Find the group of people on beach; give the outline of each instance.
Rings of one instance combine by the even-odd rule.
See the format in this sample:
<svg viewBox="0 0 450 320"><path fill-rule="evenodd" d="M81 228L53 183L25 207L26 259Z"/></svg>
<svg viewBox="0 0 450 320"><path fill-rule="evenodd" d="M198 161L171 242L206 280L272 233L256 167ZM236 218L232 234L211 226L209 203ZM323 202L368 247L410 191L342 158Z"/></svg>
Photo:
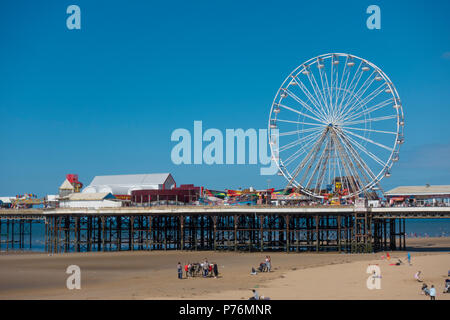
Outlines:
<svg viewBox="0 0 450 320"><path fill-rule="evenodd" d="M425 296L429 296L431 300L435 300L436 298L436 289L433 284L429 289L427 284L422 282L424 281L421 278L421 271L417 271L414 277L417 282L423 283L422 286L421 290L422 292ZM450 279L446 278L445 281L443 293L450 293ZM448 276L450 277L450 269L448 272Z"/></svg>
<svg viewBox="0 0 450 320"><path fill-rule="evenodd" d="M217 278L219 275L217 263L209 263L206 257L203 262L199 263L194 263L188 262L183 266L179 261L177 266L178 276L179 279L183 279L183 270L184 270L186 278L199 276L200 275L205 278L208 277L212 277Z"/></svg>
<svg viewBox="0 0 450 320"><path fill-rule="evenodd" d="M257 274L257 270L260 272L271 272L272 266L271 261L271 257L267 255L265 258L265 261L264 261L260 263L258 268L256 269L253 267L252 266L251 275L255 275Z"/></svg>
<svg viewBox="0 0 450 320"><path fill-rule="evenodd" d="M429 296L431 300L435 300L436 298L436 289L434 285L432 284L430 288L425 282L424 284L421 276L422 272L419 270L414 274L414 278L417 282L422 283L421 292L423 294L426 296ZM450 279L446 279L445 281L443 293L450 293ZM408 251L406 258L409 266L413 266L412 265L411 259L412 260L410 251L409 253ZM398 261L395 263L390 263L390 265L395 266L399 266L403 264L402 260L397 258ZM389 261L391 258L388 252L386 254L386 259ZM448 276L450 277L450 269L448 272ZM383 259L385 258L384 254L381 258Z"/></svg>

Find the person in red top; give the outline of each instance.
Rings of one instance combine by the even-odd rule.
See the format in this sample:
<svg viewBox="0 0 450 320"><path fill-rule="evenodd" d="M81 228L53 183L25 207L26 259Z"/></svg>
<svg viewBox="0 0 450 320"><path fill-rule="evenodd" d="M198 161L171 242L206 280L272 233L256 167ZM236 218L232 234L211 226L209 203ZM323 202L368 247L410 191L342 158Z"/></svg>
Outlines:
<svg viewBox="0 0 450 320"><path fill-rule="evenodd" d="M186 278L188 278L189 266L189 264L186 264L184 267L185 272L186 274Z"/></svg>
<svg viewBox="0 0 450 320"><path fill-rule="evenodd" d="M210 276L213 276L212 271L212 264L210 264L209 267L209 272Z"/></svg>

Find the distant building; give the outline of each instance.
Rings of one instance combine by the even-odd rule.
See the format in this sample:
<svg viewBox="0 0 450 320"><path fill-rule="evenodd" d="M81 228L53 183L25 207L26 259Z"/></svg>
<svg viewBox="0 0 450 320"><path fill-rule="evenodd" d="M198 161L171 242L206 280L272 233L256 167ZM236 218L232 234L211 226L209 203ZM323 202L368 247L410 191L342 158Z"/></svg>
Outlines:
<svg viewBox="0 0 450 320"><path fill-rule="evenodd" d="M46 208L55 208L59 206L59 195L46 195L44 199L44 203Z"/></svg>
<svg viewBox="0 0 450 320"><path fill-rule="evenodd" d="M12 200L10 199L15 199L15 197L0 197L0 208L11 208L12 206Z"/></svg>
<svg viewBox="0 0 450 320"><path fill-rule="evenodd" d="M133 190L169 190L177 186L176 185L175 181L170 173L158 173L154 174L143 174L96 176L92 181L81 193L105 193L103 192L111 193L116 196L124 195L131 196Z"/></svg>
<svg viewBox="0 0 450 320"><path fill-rule="evenodd" d="M70 194L75 192L75 189L73 185L66 179L61 185L59 188L59 195L61 198L64 197L68 196Z"/></svg>
<svg viewBox="0 0 450 320"><path fill-rule="evenodd" d="M59 204L60 208L92 208L96 209L101 208L105 208L120 207L122 206L121 202L114 197L111 193L104 192L102 193L73 193L65 197L60 199Z"/></svg>
<svg viewBox="0 0 450 320"><path fill-rule="evenodd" d="M391 202L389 203L398 202L406 202L404 201L414 202L417 204L435 204L439 202L444 203L450 206L450 185L426 185L424 186L400 186L393 189L385 193L386 198Z"/></svg>
<svg viewBox="0 0 450 320"><path fill-rule="evenodd" d="M78 175L76 174L67 174L65 180L62 184L59 189L59 195L60 197L64 197L72 193L78 193L82 187L83 185L82 183L78 181Z"/></svg>

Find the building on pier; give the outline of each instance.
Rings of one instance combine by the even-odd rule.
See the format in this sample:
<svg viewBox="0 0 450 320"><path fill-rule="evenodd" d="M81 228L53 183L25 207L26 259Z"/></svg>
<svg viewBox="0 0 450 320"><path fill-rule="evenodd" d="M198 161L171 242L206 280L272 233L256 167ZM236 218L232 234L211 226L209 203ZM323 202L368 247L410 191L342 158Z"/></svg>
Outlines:
<svg viewBox="0 0 450 320"><path fill-rule="evenodd" d="M73 185L66 179L65 180L61 185L59 188L59 197L65 197L69 195L70 194L75 192L75 189Z"/></svg>
<svg viewBox="0 0 450 320"><path fill-rule="evenodd" d="M132 191L139 190L169 190L176 187L176 183L171 174L169 173L157 173L153 174L142 174L122 175L118 175L96 176L92 181L81 193L110 193L123 200L131 198Z"/></svg>
<svg viewBox="0 0 450 320"><path fill-rule="evenodd" d="M113 195L110 193L105 192L101 193L73 193L65 197L61 198L59 203L61 208L96 208L94 209L103 208L108 208L121 207L122 203Z"/></svg>
<svg viewBox="0 0 450 320"><path fill-rule="evenodd" d="M0 208L11 208L12 206L12 200L10 200L16 198L14 197L0 197Z"/></svg>
<svg viewBox="0 0 450 320"><path fill-rule="evenodd" d="M64 197L72 193L79 193L83 185L78 179L78 175L76 174L67 174L65 180L59 188L59 195L60 197Z"/></svg>
<svg viewBox="0 0 450 320"><path fill-rule="evenodd" d="M162 204L185 204L192 203L198 201L201 196L201 187L196 187L192 184L185 185L180 185L180 187L175 187L170 189L136 190L131 191L131 202L136 205L140 205L145 206L145 205Z"/></svg>
<svg viewBox="0 0 450 320"><path fill-rule="evenodd" d="M46 208L55 208L59 207L59 195L46 195L44 198L45 209Z"/></svg>
<svg viewBox="0 0 450 320"><path fill-rule="evenodd" d="M390 204L399 203L413 203L417 205L436 205L440 204L445 205L450 205L450 185L430 185L429 184L422 186L400 186L388 191L385 195Z"/></svg>

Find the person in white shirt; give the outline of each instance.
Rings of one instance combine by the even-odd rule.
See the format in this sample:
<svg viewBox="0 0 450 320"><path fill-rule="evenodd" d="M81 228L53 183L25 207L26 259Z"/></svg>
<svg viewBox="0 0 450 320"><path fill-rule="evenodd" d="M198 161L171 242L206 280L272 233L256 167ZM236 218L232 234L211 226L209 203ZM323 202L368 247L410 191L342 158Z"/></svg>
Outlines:
<svg viewBox="0 0 450 320"><path fill-rule="evenodd" d="M436 290L434 286L435 285L431 285L430 291L429 296L430 294L430 299L433 300L435 300L436 294Z"/></svg>

